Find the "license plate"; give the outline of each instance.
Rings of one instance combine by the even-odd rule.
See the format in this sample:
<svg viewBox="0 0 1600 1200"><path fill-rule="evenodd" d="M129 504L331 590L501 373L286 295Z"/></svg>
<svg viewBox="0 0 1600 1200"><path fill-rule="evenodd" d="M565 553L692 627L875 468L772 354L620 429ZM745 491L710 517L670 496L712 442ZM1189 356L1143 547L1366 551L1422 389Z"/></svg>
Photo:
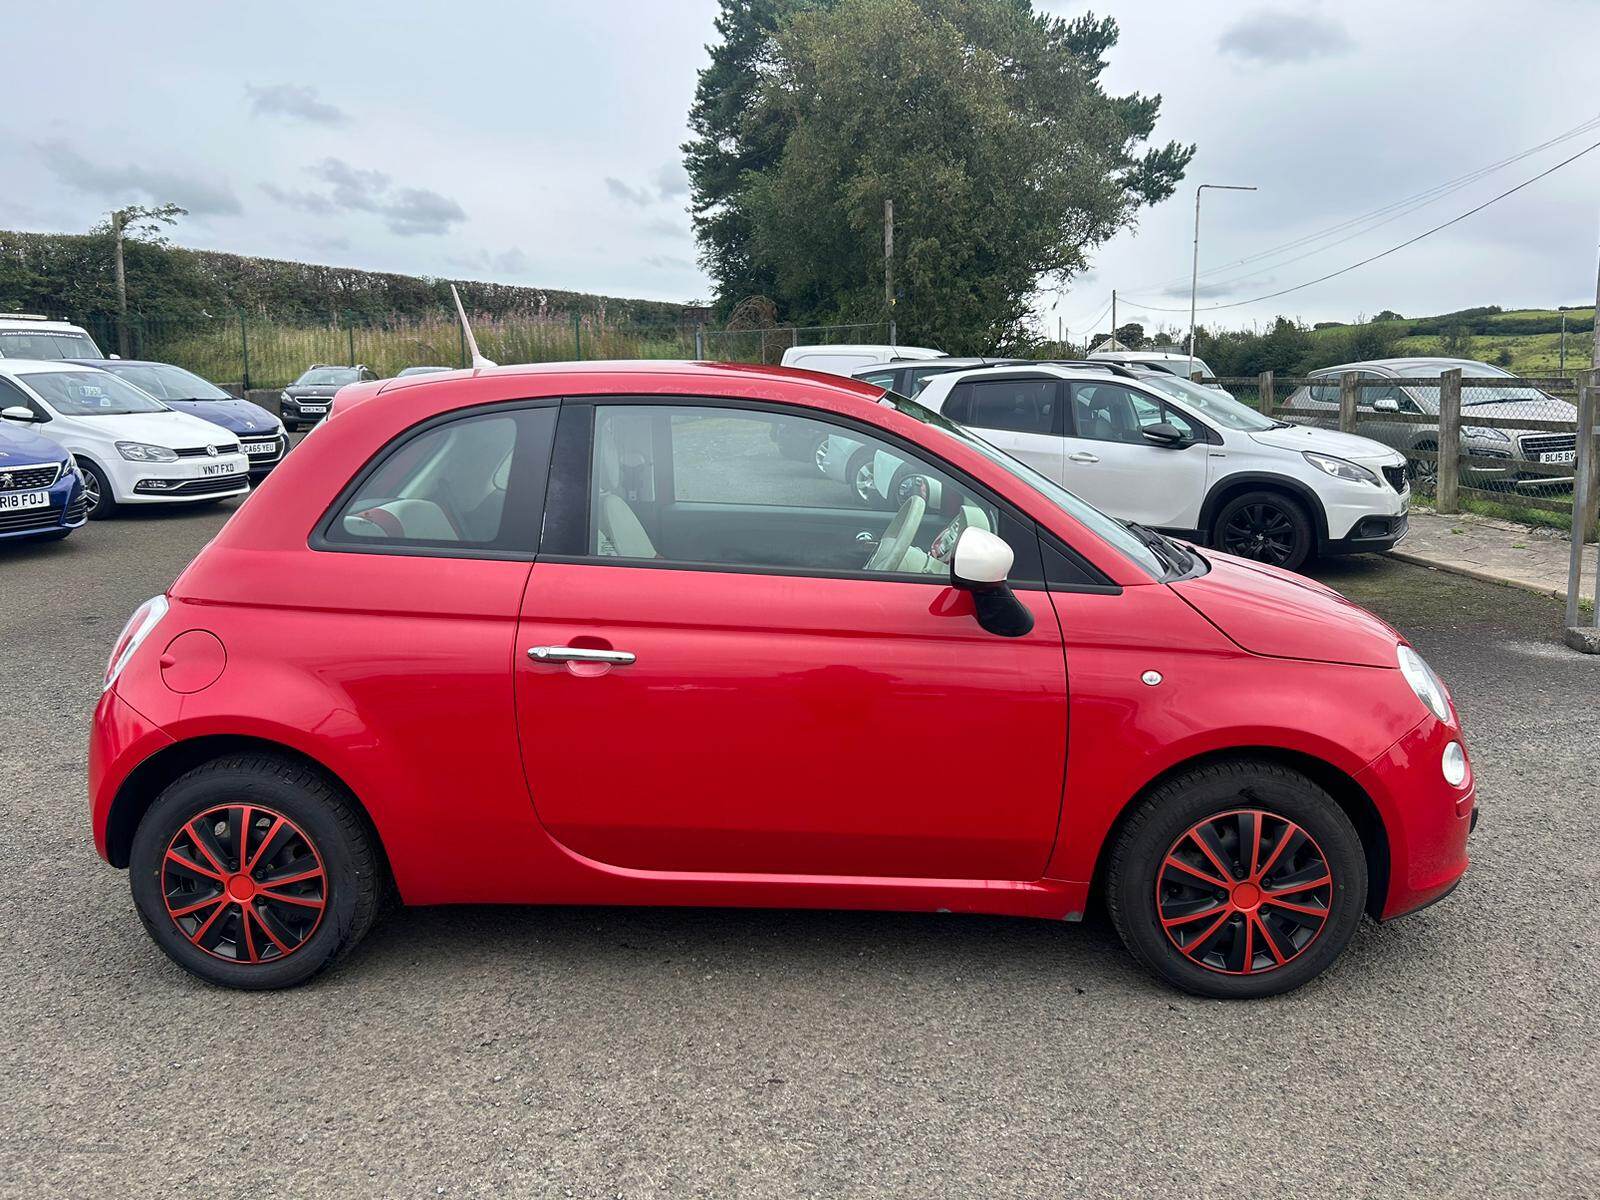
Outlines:
<svg viewBox="0 0 1600 1200"><path fill-rule="evenodd" d="M251 456L268 456L276 453L277 447L275 443L252 444L247 443L245 446L246 453Z"/></svg>
<svg viewBox="0 0 1600 1200"><path fill-rule="evenodd" d="M47 490L24 492L0 492L0 512L26 510L50 507L50 498Z"/></svg>
<svg viewBox="0 0 1600 1200"><path fill-rule="evenodd" d="M304 414L325 414L327 411L327 405L309 405L301 404L300 411Z"/></svg>
<svg viewBox="0 0 1600 1200"><path fill-rule="evenodd" d="M1555 451L1541 453L1538 460L1542 463L1565 464L1575 463L1576 454L1575 450Z"/></svg>
<svg viewBox="0 0 1600 1200"><path fill-rule="evenodd" d="M229 462L202 466L202 474L206 476L218 476L236 473L243 469L243 464Z"/></svg>

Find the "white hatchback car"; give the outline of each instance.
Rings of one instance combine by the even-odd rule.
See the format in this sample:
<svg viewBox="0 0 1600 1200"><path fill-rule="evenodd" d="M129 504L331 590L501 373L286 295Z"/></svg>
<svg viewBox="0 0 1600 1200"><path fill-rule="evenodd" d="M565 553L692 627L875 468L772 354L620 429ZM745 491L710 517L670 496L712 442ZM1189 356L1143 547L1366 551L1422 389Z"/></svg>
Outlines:
<svg viewBox="0 0 1600 1200"><path fill-rule="evenodd" d="M69 449L83 473L90 518L107 516L120 504L165 504L213 501L249 491L249 462L235 435L207 421L174 411L142 390L105 371L72 363L0 359L0 418L34 426Z"/></svg>
<svg viewBox="0 0 1600 1200"><path fill-rule="evenodd" d="M1158 372L1119 367L1040 365L953 373L936 377L922 390L917 402L948 417L1113 516L1286 569L1296 569L1312 556L1387 550L1405 536L1410 495L1402 454L1368 438L1273 420L1217 390ZM878 453L869 471L869 482L887 508L899 503L909 489L928 485L891 454Z"/></svg>

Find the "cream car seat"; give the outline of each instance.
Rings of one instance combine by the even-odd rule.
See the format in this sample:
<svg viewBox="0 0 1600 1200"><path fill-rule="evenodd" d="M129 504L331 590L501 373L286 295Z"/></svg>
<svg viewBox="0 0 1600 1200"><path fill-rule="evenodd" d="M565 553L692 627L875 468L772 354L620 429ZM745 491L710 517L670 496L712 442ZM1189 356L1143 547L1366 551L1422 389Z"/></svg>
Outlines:
<svg viewBox="0 0 1600 1200"><path fill-rule="evenodd" d="M619 453L609 428L598 431L596 522L599 554L630 558L652 559L660 557L637 515L620 494L622 467Z"/></svg>

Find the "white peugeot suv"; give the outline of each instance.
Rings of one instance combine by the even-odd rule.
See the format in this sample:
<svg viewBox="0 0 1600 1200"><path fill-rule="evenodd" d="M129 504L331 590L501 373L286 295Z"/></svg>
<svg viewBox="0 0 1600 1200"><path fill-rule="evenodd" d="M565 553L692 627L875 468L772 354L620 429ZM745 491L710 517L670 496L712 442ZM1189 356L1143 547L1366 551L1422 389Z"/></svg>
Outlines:
<svg viewBox="0 0 1600 1200"><path fill-rule="evenodd" d="M36 361L0 358L0 418L32 425L70 450L83 475L90 518L105 517L121 504L188 503L216 500L249 491L249 462L235 435L203 419L174 411L144 391L103 370L61 361Z"/></svg>
<svg viewBox="0 0 1600 1200"><path fill-rule="evenodd" d="M1402 454L1367 438L1270 419L1221 391L1160 372L1100 363L1077 365L1042 364L940 374L923 389L917 401L955 421L1111 515L1292 571L1314 556L1386 550L1405 536L1410 495ZM887 505L898 503L909 488L928 486L891 455L879 452L871 468L872 485Z"/></svg>

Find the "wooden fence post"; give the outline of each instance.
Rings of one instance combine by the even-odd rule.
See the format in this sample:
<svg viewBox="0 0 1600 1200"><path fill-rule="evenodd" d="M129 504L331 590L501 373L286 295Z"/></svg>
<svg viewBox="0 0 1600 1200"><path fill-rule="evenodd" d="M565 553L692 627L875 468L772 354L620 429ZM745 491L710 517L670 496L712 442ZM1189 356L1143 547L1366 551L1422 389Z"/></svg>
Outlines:
<svg viewBox="0 0 1600 1200"><path fill-rule="evenodd" d="M1339 430L1346 433L1354 433L1356 429L1356 414L1359 394L1357 373L1347 372L1340 375Z"/></svg>
<svg viewBox="0 0 1600 1200"><path fill-rule="evenodd" d="M1437 450L1436 507L1438 512L1448 514L1459 512L1460 418L1461 388L1462 373L1460 369L1452 369L1444 372L1441 378L1438 444Z"/></svg>
<svg viewBox="0 0 1600 1200"><path fill-rule="evenodd" d="M1258 407L1265 416L1272 417L1275 406L1274 381L1274 373L1270 370L1260 373L1258 380Z"/></svg>

